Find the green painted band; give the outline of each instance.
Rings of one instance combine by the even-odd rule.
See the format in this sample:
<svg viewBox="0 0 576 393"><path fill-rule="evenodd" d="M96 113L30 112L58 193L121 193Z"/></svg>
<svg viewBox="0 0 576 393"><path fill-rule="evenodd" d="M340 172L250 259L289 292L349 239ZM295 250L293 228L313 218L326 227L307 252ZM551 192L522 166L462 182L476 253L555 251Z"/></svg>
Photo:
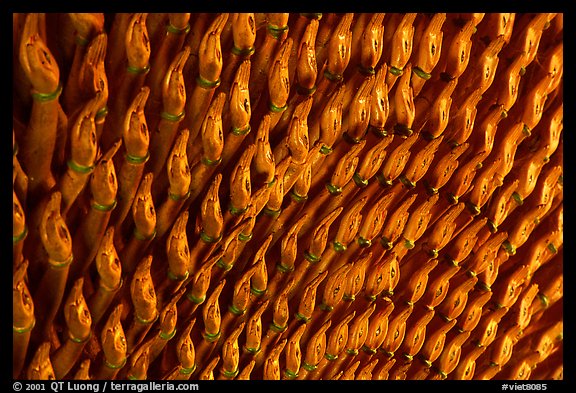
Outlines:
<svg viewBox="0 0 576 393"><path fill-rule="evenodd" d="M547 246L548 250L549 250L554 254L558 253L557 252L557 249L553 243L551 241Z"/></svg>
<svg viewBox="0 0 576 393"><path fill-rule="evenodd" d="M186 298L190 301L196 304L202 304L205 300L205 296L204 296L200 298L196 297L190 292L186 294Z"/></svg>
<svg viewBox="0 0 576 393"><path fill-rule="evenodd" d="M429 80L431 78L431 74L424 71L419 67L416 66L412 68L413 73L414 73L419 77L425 80Z"/></svg>
<svg viewBox="0 0 576 393"><path fill-rule="evenodd" d="M75 41L78 46L85 46L89 44L90 42L90 40L79 34L76 34L75 37Z"/></svg>
<svg viewBox="0 0 576 393"><path fill-rule="evenodd" d="M67 161L67 166L72 170L75 172L82 174L88 174L92 172L94 168L94 165L89 166L85 166L77 163L73 160L71 159Z"/></svg>
<svg viewBox="0 0 576 393"><path fill-rule="evenodd" d="M143 67L144 68L133 67L129 65L127 67L127 72L134 74L146 74L148 73L150 69L150 65L149 64Z"/></svg>
<svg viewBox="0 0 576 393"><path fill-rule="evenodd" d="M447 193L446 194L446 198L450 204L454 205L458 203L459 199L459 197L450 192L449 192Z"/></svg>
<svg viewBox="0 0 576 393"><path fill-rule="evenodd" d="M549 301L548 297L544 294L543 293L539 293L537 296L543 305L545 309L546 308L549 306Z"/></svg>
<svg viewBox="0 0 576 393"><path fill-rule="evenodd" d="M244 49L237 48L236 46L233 46L231 50L232 53L237 56L247 57L250 56L255 53L255 47L246 48Z"/></svg>
<svg viewBox="0 0 576 393"><path fill-rule="evenodd" d="M216 262L216 266L220 268L226 270L224 271L228 271L233 268L233 264L228 264L221 258Z"/></svg>
<svg viewBox="0 0 576 393"><path fill-rule="evenodd" d="M281 113L285 111L287 109L288 105L289 104L285 104L285 105L280 107L275 105L275 104L270 101L269 104L269 110L275 113Z"/></svg>
<svg viewBox="0 0 576 393"><path fill-rule="evenodd" d="M343 296L343 300L346 301L354 301L356 298L354 294L346 294L346 292Z"/></svg>
<svg viewBox="0 0 576 393"><path fill-rule="evenodd" d="M358 243L361 248L366 248L371 246L372 245L372 241L361 236L359 236L357 240Z"/></svg>
<svg viewBox="0 0 576 393"><path fill-rule="evenodd" d="M155 227L154 231L149 235L145 235L140 232L136 226L133 233L135 239L142 241L146 241L153 240L155 237L157 232Z"/></svg>
<svg viewBox="0 0 576 393"><path fill-rule="evenodd" d="M354 356L358 355L359 351L356 349L348 349L348 348L344 351L349 355Z"/></svg>
<svg viewBox="0 0 576 393"><path fill-rule="evenodd" d="M243 315L247 310L245 309L242 310L237 308L234 304L230 304L228 308L229 312L237 316Z"/></svg>
<svg viewBox="0 0 576 393"><path fill-rule="evenodd" d="M397 76L399 76L403 74L403 69L397 68L399 67L392 66L389 68L389 72L394 75Z"/></svg>
<svg viewBox="0 0 576 393"><path fill-rule="evenodd" d="M274 38L276 39L280 39L283 34L289 30L289 26L288 25L284 26L278 26L270 24L267 25L267 30L270 35Z"/></svg>
<svg viewBox="0 0 576 393"><path fill-rule="evenodd" d="M134 315L137 322L143 325L149 325L153 323L157 320L159 316L157 312L155 312L155 314L152 318L148 319L141 318L135 311Z"/></svg>
<svg viewBox="0 0 576 393"><path fill-rule="evenodd" d="M127 153L125 154L125 158L127 162L133 165L139 165L144 164L149 160L150 156L150 152L148 150L146 154L146 155L142 157L134 156Z"/></svg>
<svg viewBox="0 0 576 393"><path fill-rule="evenodd" d="M488 219L486 224L488 227L491 233L496 233L498 231L498 227L492 220Z"/></svg>
<svg viewBox="0 0 576 393"><path fill-rule="evenodd" d="M217 331L219 332L213 334L205 332L202 333L203 338L207 341L209 342L213 342L217 341L220 337L221 335L221 331Z"/></svg>
<svg viewBox="0 0 576 393"><path fill-rule="evenodd" d="M399 179L404 186L408 189L411 190L415 188L416 186L416 184L410 180L404 175L400 175Z"/></svg>
<svg viewBox="0 0 576 393"><path fill-rule="evenodd" d="M244 214L248 210L248 206L247 206L243 208L237 208L230 204L229 207L229 211L232 215L236 216L240 216Z"/></svg>
<svg viewBox="0 0 576 393"><path fill-rule="evenodd" d="M305 96L310 96L314 94L317 89L317 86L315 85L311 88L307 88L300 85L296 85L296 90L297 94Z"/></svg>
<svg viewBox="0 0 576 393"><path fill-rule="evenodd" d="M98 110L95 116L95 121L97 122L104 119L107 115L109 111L107 106L105 106Z"/></svg>
<svg viewBox="0 0 576 393"><path fill-rule="evenodd" d="M67 267L72 263L74 258L73 254L71 254L66 260L62 261L57 261L50 258L49 257L49 262L50 268L55 269L55 270L62 269Z"/></svg>
<svg viewBox="0 0 576 393"><path fill-rule="evenodd" d="M189 272L187 271L182 275L175 275L169 268L167 271L167 277L172 281L186 281L189 276Z"/></svg>
<svg viewBox="0 0 576 393"><path fill-rule="evenodd" d="M333 243L333 247L336 252L343 252L347 250L347 246L343 244L338 241L335 240Z"/></svg>
<svg viewBox="0 0 576 393"><path fill-rule="evenodd" d="M174 327L173 331L167 334L162 331L160 332L159 337L163 340L167 341L173 338L175 335L177 331L176 327L175 329Z"/></svg>
<svg viewBox="0 0 576 393"><path fill-rule="evenodd" d="M185 111L183 111L180 113L175 115L164 111L162 111L161 114L161 118L168 121L173 122L180 122L185 116Z"/></svg>
<svg viewBox="0 0 576 393"><path fill-rule="evenodd" d="M104 205L97 202L93 200L91 202L91 207L96 210L103 212L108 212L114 209L117 205L117 201L116 199L109 205Z"/></svg>
<svg viewBox="0 0 576 393"><path fill-rule="evenodd" d="M105 366L111 369L118 369L123 368L127 361L127 358L126 358L119 363L121 364L115 365L113 364L107 361L109 360L105 359L104 358L104 362Z"/></svg>
<svg viewBox="0 0 576 393"><path fill-rule="evenodd" d="M289 194L292 200L298 203L300 203L305 202L308 198L308 196L307 195L303 196L296 194L292 189Z"/></svg>
<svg viewBox="0 0 576 393"><path fill-rule="evenodd" d="M375 75L375 69L372 67L365 67L360 64L359 66L358 64L358 70L362 75L366 76L370 76Z"/></svg>
<svg viewBox="0 0 576 393"><path fill-rule="evenodd" d="M221 369L221 373L224 377L228 378L232 378L236 377L239 373L239 369L237 367L237 369L233 371L229 371L224 369Z"/></svg>
<svg viewBox="0 0 576 393"><path fill-rule="evenodd" d="M335 74L326 69L324 72L324 77L330 81L333 82L339 82L343 80L343 75L341 74Z"/></svg>
<svg viewBox="0 0 576 393"><path fill-rule="evenodd" d="M413 130L408 127L408 126L400 124L396 124L394 127L394 132L395 134L405 138L410 136L413 134Z"/></svg>
<svg viewBox="0 0 576 393"><path fill-rule="evenodd" d="M514 200L518 205L522 205L523 203L523 199L517 192L513 192L512 197Z"/></svg>
<svg viewBox="0 0 576 393"><path fill-rule="evenodd" d="M377 353L377 350L369 347L365 345L363 345L362 348L363 351L367 353L372 355Z"/></svg>
<svg viewBox="0 0 576 393"><path fill-rule="evenodd" d="M436 259L438 256L439 255L438 250L434 249L430 249L426 251L428 252L427 253L432 259Z"/></svg>
<svg viewBox="0 0 576 393"><path fill-rule="evenodd" d="M320 149L320 153L324 155L328 155L332 153L333 151L333 149L325 145L323 145Z"/></svg>
<svg viewBox="0 0 576 393"><path fill-rule="evenodd" d="M258 296L260 296L266 293L267 289L266 288L261 290L262 289L258 289L251 286L250 292L255 295Z"/></svg>
<svg viewBox="0 0 576 393"><path fill-rule="evenodd" d="M197 85L202 88L207 90L209 89L213 89L219 86L221 82L220 78L219 78L215 81L209 81L205 79L201 76L199 75L196 79Z"/></svg>
<svg viewBox="0 0 576 393"><path fill-rule="evenodd" d="M195 363L192 367L188 368L181 368L179 369L179 373L185 375L189 375L193 373L196 369L196 365Z"/></svg>
<svg viewBox="0 0 576 393"><path fill-rule="evenodd" d="M326 187L330 194L334 196L337 195L341 194L343 190L342 187L339 187L334 185L330 183L326 183Z"/></svg>
<svg viewBox="0 0 576 393"><path fill-rule="evenodd" d="M253 237L253 233L246 235L241 232L238 235L238 240L242 242L246 242L250 241Z"/></svg>
<svg viewBox="0 0 576 393"><path fill-rule="evenodd" d="M13 326L13 332L18 334L22 334L30 332L35 326L36 321L37 320L33 319L29 326L23 327L17 327Z"/></svg>
<svg viewBox="0 0 576 393"><path fill-rule="evenodd" d="M245 345L244 349L249 353L253 355L254 355L258 354L261 350L261 346L257 348L253 348L247 347Z"/></svg>
<svg viewBox="0 0 576 393"><path fill-rule="evenodd" d="M123 284L123 278L120 278L119 284L118 284L116 288L111 288L106 285L101 281L100 282L98 289L109 293L118 291L122 286Z"/></svg>
<svg viewBox="0 0 576 393"><path fill-rule="evenodd" d="M380 238L380 242L384 249L388 250L392 249L393 245L391 241L385 236L383 236Z"/></svg>
<svg viewBox="0 0 576 393"><path fill-rule="evenodd" d="M515 255L516 253L516 248L512 245L508 239L506 239L502 244L502 246L506 252L510 255Z"/></svg>
<svg viewBox="0 0 576 393"><path fill-rule="evenodd" d="M263 213L268 216L275 218L277 218L281 213L282 209L277 210L273 210L267 207L264 207L263 209Z"/></svg>
<svg viewBox="0 0 576 393"><path fill-rule="evenodd" d="M465 204L472 216L476 216L480 214L481 213L481 209L471 201L467 201Z"/></svg>
<svg viewBox="0 0 576 393"><path fill-rule="evenodd" d="M240 136L244 136L251 132L251 127L249 123L246 127L242 128L233 127L231 128L231 132L233 135Z"/></svg>
<svg viewBox="0 0 576 393"><path fill-rule="evenodd" d="M405 248L411 250L409 249L413 249L415 246L415 245L413 241L405 238L403 243Z"/></svg>
<svg viewBox="0 0 576 393"><path fill-rule="evenodd" d="M381 187L386 188L388 188L393 185L393 181L385 178L383 174L380 173L376 175L376 178Z"/></svg>
<svg viewBox="0 0 576 393"><path fill-rule="evenodd" d="M358 172L355 172L352 178L357 186L361 188L364 188L368 186L369 182L367 179L363 179L359 174Z"/></svg>
<svg viewBox="0 0 576 393"><path fill-rule="evenodd" d="M354 145L356 145L362 142L363 138L355 138L351 136L350 136L348 132L344 132L342 135L343 139L348 143Z"/></svg>
<svg viewBox="0 0 576 393"><path fill-rule="evenodd" d="M209 167L214 167L218 165L222 162L222 157L217 158L219 159L213 160L209 159L205 157L202 157L201 160L202 164Z"/></svg>
<svg viewBox="0 0 576 393"><path fill-rule="evenodd" d="M277 270L282 273L294 272L294 267L287 267L280 263L278 264L277 265Z"/></svg>
<svg viewBox="0 0 576 393"><path fill-rule="evenodd" d="M222 234L221 234L217 237L212 237L208 235L202 230L200 233L200 238L206 243L215 243L219 242L222 238Z"/></svg>
<svg viewBox="0 0 576 393"><path fill-rule="evenodd" d="M172 200L177 202L186 200L190 197L191 193L191 189L190 189L183 195L178 195L173 193L169 191L168 194L169 198Z"/></svg>
<svg viewBox="0 0 576 393"><path fill-rule="evenodd" d="M91 339L92 335L92 331L90 331L87 336L88 337L82 338L78 338L74 337L71 335L69 335L69 339L73 342L79 344L84 344L89 340Z"/></svg>
<svg viewBox="0 0 576 393"><path fill-rule="evenodd" d="M278 333L282 333L283 332L287 329L287 325L283 326L280 326L276 324L272 321L269 327L274 331Z"/></svg>
<svg viewBox="0 0 576 393"><path fill-rule="evenodd" d="M387 130L383 128L370 125L369 127L373 134L381 138L387 137L389 134Z"/></svg>
<svg viewBox="0 0 576 393"><path fill-rule="evenodd" d="M62 92L63 88L62 84L60 83L57 87L55 91L51 93L32 93L32 98L37 101L42 102L47 102L52 101L58 98Z"/></svg>
<svg viewBox="0 0 576 393"><path fill-rule="evenodd" d="M296 312L295 314L295 318L299 320L305 322L303 323L308 323L311 319L311 317L308 317L299 313L300 312Z"/></svg>
<svg viewBox="0 0 576 393"><path fill-rule="evenodd" d="M294 372L288 369L285 369L284 373L288 379L296 379L298 376L298 372Z"/></svg>
<svg viewBox="0 0 576 393"><path fill-rule="evenodd" d="M531 134L531 132L529 128L525 123L523 126L523 127L522 131L525 136L529 137Z"/></svg>
<svg viewBox="0 0 576 393"><path fill-rule="evenodd" d="M333 361L337 359L338 357L338 355L334 355L327 353L326 352L324 356L327 360L332 361Z"/></svg>
<svg viewBox="0 0 576 393"><path fill-rule="evenodd" d="M190 31L191 27L189 23L183 28L179 28L175 26L170 23L169 22L166 28L169 33L180 35L181 34L186 34Z"/></svg>
<svg viewBox="0 0 576 393"><path fill-rule="evenodd" d="M13 245L14 245L25 239L28 233L28 228L25 224L25 226L23 230L19 235L15 236L13 236Z"/></svg>
<svg viewBox="0 0 576 393"><path fill-rule="evenodd" d="M334 307L326 304L325 303L321 303L319 306L322 311L330 312L333 311Z"/></svg>
<svg viewBox="0 0 576 393"><path fill-rule="evenodd" d="M317 369L318 366L316 365L311 365L304 361L302 364L302 365L307 371L311 372Z"/></svg>
<svg viewBox="0 0 576 393"><path fill-rule="evenodd" d="M316 263L320 261L321 261L321 257L319 257L313 254L306 250L304 252L304 256L307 261L311 263Z"/></svg>

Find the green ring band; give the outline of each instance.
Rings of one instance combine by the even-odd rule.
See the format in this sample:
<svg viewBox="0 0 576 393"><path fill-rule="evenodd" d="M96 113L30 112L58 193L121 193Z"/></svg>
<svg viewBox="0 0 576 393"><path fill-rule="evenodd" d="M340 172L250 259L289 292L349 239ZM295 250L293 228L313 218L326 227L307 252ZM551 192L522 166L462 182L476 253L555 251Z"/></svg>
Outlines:
<svg viewBox="0 0 576 393"><path fill-rule="evenodd" d="M339 82L343 80L343 75L341 74L335 74L326 69L324 72L324 77L330 81L333 82Z"/></svg>
<svg viewBox="0 0 576 393"><path fill-rule="evenodd" d="M516 253L516 248L510 243L508 239L506 239L502 244L502 246L506 252L510 255L515 255Z"/></svg>
<svg viewBox="0 0 576 393"><path fill-rule="evenodd" d="M26 224L23 230L19 235L15 236L13 236L13 245L14 245L26 238L26 237L28 233L28 228Z"/></svg>
<svg viewBox="0 0 576 393"><path fill-rule="evenodd" d="M221 369L221 374L226 377L228 378L232 378L236 377L239 373L239 368L237 368L237 369L233 371L229 371L227 370Z"/></svg>
<svg viewBox="0 0 576 393"><path fill-rule="evenodd" d="M412 68L412 72L414 73L419 77L425 80L429 80L431 78L431 74L424 71L420 68L420 67L416 66Z"/></svg>
<svg viewBox="0 0 576 393"><path fill-rule="evenodd" d="M369 182L367 179L363 179L359 174L358 172L355 172L352 178L357 186L361 188L364 188L368 186Z"/></svg>
<svg viewBox="0 0 576 393"><path fill-rule="evenodd" d="M90 42L90 40L86 38L81 35L76 33L75 36L75 43L79 46L85 46L89 44Z"/></svg>
<svg viewBox="0 0 576 393"><path fill-rule="evenodd" d="M490 232L492 233L496 233L498 231L498 227L492 220L488 219L486 224L488 227Z"/></svg>
<svg viewBox="0 0 576 393"><path fill-rule="evenodd" d="M354 356L358 355L359 351L356 349L348 349L348 348L344 351L349 355Z"/></svg>
<svg viewBox="0 0 576 393"><path fill-rule="evenodd" d="M154 317L151 318L147 320L142 318L135 312L134 314L136 322L137 322L143 325L149 325L153 323L157 320L159 316L157 312L155 313Z"/></svg>
<svg viewBox="0 0 576 393"><path fill-rule="evenodd" d="M333 151L333 149L324 145L320 148L320 153L324 155L328 155L332 153Z"/></svg>
<svg viewBox="0 0 576 393"><path fill-rule="evenodd" d="M88 174L92 172L94 168L94 165L89 166L85 166L77 163L72 159L71 159L67 161L67 166L72 170L75 172L82 174Z"/></svg>
<svg viewBox="0 0 576 393"><path fill-rule="evenodd" d="M282 209L276 210L269 209L268 207L264 207L263 209L263 213L268 216L275 218L277 218L281 213Z"/></svg>
<svg viewBox="0 0 576 393"><path fill-rule="evenodd" d="M174 115L164 111L162 111L160 116L161 116L162 119L172 122L180 122L185 116L185 111L183 111L180 113L176 115Z"/></svg>
<svg viewBox="0 0 576 393"><path fill-rule="evenodd" d="M404 138L406 138L412 135L414 131L405 125L400 124L396 124L394 127L394 133Z"/></svg>
<svg viewBox="0 0 576 393"><path fill-rule="evenodd" d="M104 362L105 366L111 369L115 369L114 370L122 368L126 364L127 360L127 358L126 358L122 361L121 361L119 365L114 365L109 362L105 359L104 358Z"/></svg>
<svg viewBox="0 0 576 393"><path fill-rule="evenodd" d="M420 136L424 139L429 142L434 140L440 137L440 135L436 136L431 133L432 132L426 131L421 131Z"/></svg>
<svg viewBox="0 0 576 393"><path fill-rule="evenodd" d="M349 295L345 293L343 296L343 300L346 301L354 301L356 298L354 294Z"/></svg>
<svg viewBox="0 0 576 393"><path fill-rule="evenodd" d="M549 243L548 243L547 247L549 251L550 251L554 254L558 253L557 252L557 249L553 243L551 242Z"/></svg>
<svg viewBox="0 0 576 393"><path fill-rule="evenodd" d="M369 347L365 345L363 345L362 348L362 350L368 354L370 354L372 355L377 353L377 350Z"/></svg>
<svg viewBox="0 0 576 393"><path fill-rule="evenodd" d="M92 331L90 331L87 337L83 339L78 339L80 338L73 337L70 335L69 334L69 339L73 342L79 344L84 344L89 340L91 339L92 335Z"/></svg>
<svg viewBox="0 0 576 393"><path fill-rule="evenodd" d="M247 242L251 240L253 237L253 233L251 233L248 235L246 235L241 232L240 232L237 237L239 241L243 242Z"/></svg>
<svg viewBox="0 0 576 393"><path fill-rule="evenodd" d="M297 94L305 96L310 96L314 94L317 89L317 86L315 85L311 88L307 88L297 84L296 86L296 90Z"/></svg>
<svg viewBox="0 0 576 393"><path fill-rule="evenodd" d="M411 190L415 188L416 186L416 184L410 180L404 175L400 175L399 179L404 186L408 189Z"/></svg>
<svg viewBox="0 0 576 393"><path fill-rule="evenodd" d="M130 380L140 380L139 378L133 375L127 375L127 379Z"/></svg>
<svg viewBox="0 0 576 393"><path fill-rule="evenodd" d="M274 331L278 333L282 333L283 332L287 329L287 325L283 326L284 327L277 325L272 321L269 327Z"/></svg>
<svg viewBox="0 0 576 393"><path fill-rule="evenodd" d="M191 193L191 189L190 189L183 195L177 195L169 191L168 194L169 198L172 200L177 202L186 200L190 197Z"/></svg>
<svg viewBox="0 0 576 393"><path fill-rule="evenodd" d="M427 194L431 196L434 195L438 194L438 189L430 185L430 183L426 180L424 180L423 183L425 187Z"/></svg>
<svg viewBox="0 0 576 393"><path fill-rule="evenodd" d="M17 327L13 326L13 333L22 334L30 332L35 326L36 321L37 320L33 319L30 325L26 327Z"/></svg>
<svg viewBox="0 0 576 393"><path fill-rule="evenodd" d="M206 243L215 243L219 242L222 238L222 234L215 238L211 237L208 235L202 230L200 233L200 238Z"/></svg>
<svg viewBox="0 0 576 393"><path fill-rule="evenodd" d="M334 196L337 195L341 194L343 190L342 187L339 187L334 185L330 183L326 183L326 187L330 194Z"/></svg>
<svg viewBox="0 0 576 393"><path fill-rule="evenodd" d="M512 197L516 203L520 206L523 204L523 200L521 196L516 192L513 192Z"/></svg>
<svg viewBox="0 0 576 393"><path fill-rule="evenodd" d="M239 136L244 136L251 132L251 127L249 123L246 127L242 128L232 127L230 132L234 135Z"/></svg>
<svg viewBox="0 0 576 393"><path fill-rule="evenodd" d="M243 315L247 310L245 309L241 310L234 306L234 304L232 304L228 306L228 311L237 316Z"/></svg>
<svg viewBox="0 0 576 393"><path fill-rule="evenodd" d="M432 259L436 259L438 256L439 255L438 250L434 249L430 249L426 251L428 252L427 253Z"/></svg>
<svg viewBox="0 0 576 393"><path fill-rule="evenodd" d="M295 318L299 320L305 322L303 323L308 323L311 319L311 317L307 317L303 315L298 312L295 313Z"/></svg>
<svg viewBox="0 0 576 393"><path fill-rule="evenodd" d="M65 268L69 266L73 261L74 257L72 253L69 258L64 261L56 261L50 258L48 259L50 267L51 268L56 270Z"/></svg>
<svg viewBox="0 0 576 393"><path fill-rule="evenodd" d="M159 337L163 340L167 341L173 338L175 335L177 331L177 330L175 327L172 332L167 334L161 331L159 335Z"/></svg>
<svg viewBox="0 0 576 393"><path fill-rule="evenodd" d="M366 248L371 246L372 245L372 241L361 236L359 236L357 240L358 243L361 248Z"/></svg>
<svg viewBox="0 0 576 393"><path fill-rule="evenodd" d="M45 94L46 93L32 93L32 98L37 101L42 102L47 102L52 101L58 98L62 92L63 88L62 84L60 82L59 84L54 92Z"/></svg>
<svg viewBox="0 0 576 393"><path fill-rule="evenodd" d="M109 111L108 107L106 106L105 106L100 109L99 109L95 115L95 122L98 122L104 119L107 115Z"/></svg>
<svg viewBox="0 0 576 393"><path fill-rule="evenodd" d="M209 81L205 79L201 76L200 75L196 78L197 86L198 86L206 90L213 89L219 86L221 82L220 78L219 78L215 81Z"/></svg>
<svg viewBox="0 0 576 393"><path fill-rule="evenodd" d="M346 245L339 242L340 241L335 240L333 243L333 247L336 252L343 252L347 250L347 246Z"/></svg>
<svg viewBox="0 0 576 393"><path fill-rule="evenodd" d="M478 281L478 283L476 285L478 288L486 292L490 292L491 290L491 286L481 281Z"/></svg>
<svg viewBox="0 0 576 393"><path fill-rule="evenodd" d="M274 38L278 40L283 34L289 30L289 26L284 26L280 27L275 25L269 24L267 26L267 30L270 35Z"/></svg>
<svg viewBox="0 0 576 393"><path fill-rule="evenodd" d="M293 200L298 203L300 203L305 202L308 198L308 196L301 196L297 194L292 190L291 190L289 194L292 200Z"/></svg>
<svg viewBox="0 0 576 393"><path fill-rule="evenodd" d="M252 47L244 49L237 48L236 46L233 46L231 50L232 53L237 56L241 56L246 57L251 56L254 52L255 54L255 47Z"/></svg>
<svg viewBox="0 0 576 393"><path fill-rule="evenodd" d="M472 216L476 216L480 214L481 212L480 208L472 202L471 201L467 201L465 204Z"/></svg>
<svg viewBox="0 0 576 393"><path fill-rule="evenodd" d="M302 364L302 367L308 371L311 372L317 369L318 366L316 365L311 365L304 361Z"/></svg>
<svg viewBox="0 0 576 393"><path fill-rule="evenodd" d="M187 270L184 275L179 276L174 274L169 268L167 271L167 277L172 281L184 281L189 277L189 273Z"/></svg>
<svg viewBox="0 0 576 393"><path fill-rule="evenodd" d="M409 250L414 248L415 246L414 241L408 239L404 239L404 240L403 244L405 248Z"/></svg>
<svg viewBox="0 0 576 393"><path fill-rule="evenodd" d="M285 106L279 107L277 106L270 101L269 104L269 110L275 113L281 113L285 111L287 109L288 105L288 104L283 105Z"/></svg>
<svg viewBox="0 0 576 393"><path fill-rule="evenodd" d="M446 198L449 203L453 205L455 205L458 203L459 197L450 192L449 192L447 193L446 194Z"/></svg>
<svg viewBox="0 0 576 393"><path fill-rule="evenodd" d="M307 261L311 263L316 263L320 261L321 261L321 257L319 257L315 255L310 253L309 251L305 250L304 252L304 256Z"/></svg>
<svg viewBox="0 0 576 393"><path fill-rule="evenodd" d="M266 288L262 290L255 288L251 286L250 292L255 295L258 296L260 296L266 293L267 289Z"/></svg>
<svg viewBox="0 0 576 393"><path fill-rule="evenodd" d="M243 208L236 208L230 203L229 207L229 211L232 215L236 216L240 216L244 214L248 210L248 206L247 206Z"/></svg>
<svg viewBox="0 0 576 393"><path fill-rule="evenodd" d="M219 158L215 160L211 160L205 157L202 157L201 160L202 164L209 167L214 167L218 165L222 162L222 157L219 157Z"/></svg>
<svg viewBox="0 0 576 393"><path fill-rule="evenodd" d="M543 305L545 309L546 308L549 306L549 301L548 297L544 294L543 293L539 293L537 296Z"/></svg>
<svg viewBox="0 0 576 393"><path fill-rule="evenodd" d="M398 68L394 66L392 66L389 68L389 72L394 75L397 76L401 76L403 73L403 69Z"/></svg>
<svg viewBox="0 0 576 393"><path fill-rule="evenodd" d="M280 263L279 263L275 266L277 266L277 270L282 273L294 272L294 267L287 267L283 265Z"/></svg>
<svg viewBox="0 0 576 393"><path fill-rule="evenodd" d="M332 361L333 361L337 359L338 357L338 355L334 355L327 353L326 352L324 356L327 360Z"/></svg>
<svg viewBox="0 0 576 393"><path fill-rule="evenodd" d="M151 240L155 238L157 232L155 228L151 235L146 236L141 233L140 232L136 226L133 232L134 238L141 241L146 241Z"/></svg>
<svg viewBox="0 0 576 393"><path fill-rule="evenodd" d="M216 262L216 266L220 268L226 270L224 271L228 271L233 268L233 264L228 264L221 258Z"/></svg>
<svg viewBox="0 0 576 393"><path fill-rule="evenodd" d="M319 308L323 311L329 312L333 311L334 307L326 304L325 303L321 303L319 306Z"/></svg>
<svg viewBox="0 0 576 393"><path fill-rule="evenodd" d="M380 242L384 249L388 250L392 249L393 245L391 241L385 236L383 236L380 238Z"/></svg>
<svg viewBox="0 0 576 393"><path fill-rule="evenodd" d="M287 378L290 379L296 379L298 376L298 372L294 372L288 369L285 369L284 372Z"/></svg>
<svg viewBox="0 0 576 393"><path fill-rule="evenodd" d="M388 188L392 186L394 181L386 179L383 174L379 173L380 174L376 175L376 178L381 187L386 188Z"/></svg>
<svg viewBox="0 0 576 393"><path fill-rule="evenodd" d="M180 35L181 34L186 34L190 31L191 27L189 23L183 28L179 28L175 26L170 23L169 22L166 28L167 32L174 34Z"/></svg>
<svg viewBox="0 0 576 393"><path fill-rule="evenodd" d="M150 152L148 150L146 154L144 157L139 157L131 155L127 153L125 154L125 158L127 162L133 165L140 165L145 163L149 160L150 156Z"/></svg>
<svg viewBox="0 0 576 393"><path fill-rule="evenodd" d="M523 126L523 127L522 131L525 136L527 137L531 136L531 132L529 128L525 123Z"/></svg>
<svg viewBox="0 0 576 393"><path fill-rule="evenodd" d="M218 340L221 335L221 331L216 332L218 333L213 334L204 332L203 331L202 336L206 341L210 342L214 342Z"/></svg>
<svg viewBox="0 0 576 393"><path fill-rule="evenodd" d="M186 298L190 301L196 304L200 304L204 302L205 300L205 296L201 298L198 298L196 297L191 293L190 292L186 294Z"/></svg>
<svg viewBox="0 0 576 393"><path fill-rule="evenodd" d="M185 375L189 375L193 373L196 369L196 364L195 364L190 368L183 368L179 369L179 373Z"/></svg>
<svg viewBox="0 0 576 393"><path fill-rule="evenodd" d="M253 355L254 355L258 354L261 350L261 346L257 348L251 348L244 346L244 349L249 353Z"/></svg>
<svg viewBox="0 0 576 393"><path fill-rule="evenodd" d="M117 203L117 202L116 198L110 205L106 205L100 204L97 202L93 200L91 202L91 208L95 209L96 210L104 212L108 212L112 210L116 207Z"/></svg>
<svg viewBox="0 0 576 393"><path fill-rule="evenodd" d="M388 136L389 134L387 130L386 129L370 125L369 128L372 132L372 133L378 137L383 138Z"/></svg>
<svg viewBox="0 0 576 393"><path fill-rule="evenodd" d="M347 131L342 134L342 138L348 143L352 145L356 145L362 142L363 138L359 138L359 139L353 137L349 135L349 134Z"/></svg>
<svg viewBox="0 0 576 393"><path fill-rule="evenodd" d="M133 67L129 65L126 67L127 72L134 74L141 74L139 75L147 74L150 70L150 66L149 64L143 67L144 68Z"/></svg>
<svg viewBox="0 0 576 393"><path fill-rule="evenodd" d="M103 284L101 280L100 283L100 284L98 288L100 290L102 290L109 293L118 291L122 286L123 284L123 278L120 278L120 280L118 286L115 288L111 288Z"/></svg>
<svg viewBox="0 0 576 393"><path fill-rule="evenodd" d="M358 66L358 70L362 75L366 76L370 76L375 75L375 69L372 67L365 67L360 64Z"/></svg>

